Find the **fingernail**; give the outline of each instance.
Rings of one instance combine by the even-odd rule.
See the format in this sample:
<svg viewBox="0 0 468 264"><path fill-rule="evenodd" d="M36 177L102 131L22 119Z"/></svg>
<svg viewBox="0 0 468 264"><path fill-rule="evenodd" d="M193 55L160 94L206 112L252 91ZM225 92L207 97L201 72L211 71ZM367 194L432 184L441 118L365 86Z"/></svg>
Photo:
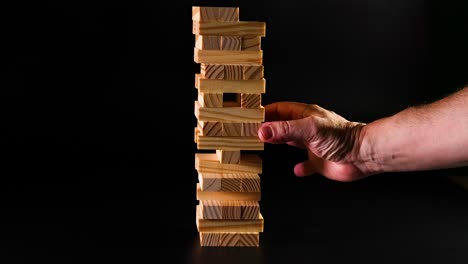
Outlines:
<svg viewBox="0 0 468 264"><path fill-rule="evenodd" d="M273 135L273 134L272 130L270 126L265 126L260 129L261 137L262 135L263 139L270 139Z"/></svg>

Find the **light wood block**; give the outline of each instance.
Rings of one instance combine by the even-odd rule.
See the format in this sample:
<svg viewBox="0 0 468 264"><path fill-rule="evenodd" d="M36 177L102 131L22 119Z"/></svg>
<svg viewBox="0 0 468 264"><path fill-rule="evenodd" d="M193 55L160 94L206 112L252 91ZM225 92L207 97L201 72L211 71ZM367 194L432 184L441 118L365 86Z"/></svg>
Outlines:
<svg viewBox="0 0 468 264"><path fill-rule="evenodd" d="M225 66L221 64L208 64L202 63L200 66L200 76L206 79L217 79L221 80L226 79L225 70Z"/></svg>
<svg viewBox="0 0 468 264"><path fill-rule="evenodd" d="M192 6L192 20L197 21L211 21L230 22L234 22L239 21L239 7L216 7L196 6Z"/></svg>
<svg viewBox="0 0 468 264"><path fill-rule="evenodd" d="M203 121L228 122L248 122L252 123L257 122L257 123L265 121L264 120L265 111L263 107L255 108L233 107L220 107L218 108L204 107L197 101L195 101L195 115L198 120Z"/></svg>
<svg viewBox="0 0 468 264"><path fill-rule="evenodd" d="M242 45L241 50L261 50L261 38L260 36L252 35L247 35L242 37Z"/></svg>
<svg viewBox="0 0 468 264"><path fill-rule="evenodd" d="M217 137L213 137L201 136L199 135L197 139L197 149L202 150L226 150L230 151L245 150L264 150L264 142L260 140L258 136L256 137L229 137L225 136Z"/></svg>
<svg viewBox="0 0 468 264"><path fill-rule="evenodd" d="M243 123L242 126L242 136L258 136L258 131L261 125L261 123Z"/></svg>
<svg viewBox="0 0 468 264"><path fill-rule="evenodd" d="M196 210L196 225L199 232L264 232L264 218L260 213L258 219L244 220L234 220L230 219L224 220L220 220L204 219L199 205L197 205Z"/></svg>
<svg viewBox="0 0 468 264"><path fill-rule="evenodd" d="M192 28L193 29L192 33L196 35L208 35L231 36L236 36L253 35L262 37L266 36L266 23L258 21L241 21L229 22L207 21L201 21L193 20L192 23L193 23Z"/></svg>
<svg viewBox="0 0 468 264"><path fill-rule="evenodd" d="M243 73L244 75L244 69L243 65L225 65L224 67L225 75L225 79L228 80L243 80L244 78Z"/></svg>
<svg viewBox="0 0 468 264"><path fill-rule="evenodd" d="M242 176L238 174L226 173L227 174L206 173L202 172L198 174L198 178L202 191L207 191L230 192L240 192L241 190L242 178L244 178L247 176Z"/></svg>
<svg viewBox="0 0 468 264"><path fill-rule="evenodd" d="M262 173L262 160L258 155L254 154L242 154L239 164L224 164L219 162L216 153L195 153L195 169L199 172L224 173L255 173L259 174Z"/></svg>
<svg viewBox="0 0 468 264"><path fill-rule="evenodd" d="M205 93L198 92L198 101L202 107L209 108L222 108L223 106L223 94Z"/></svg>
<svg viewBox="0 0 468 264"><path fill-rule="evenodd" d="M262 65L245 65L243 68L243 76L244 80L262 80L264 77L264 66Z"/></svg>
<svg viewBox="0 0 468 264"><path fill-rule="evenodd" d="M242 123L236 123L226 122L222 122L222 136L241 136L242 134ZM239 157L240 159L240 155L239 153Z"/></svg>
<svg viewBox="0 0 468 264"><path fill-rule="evenodd" d="M220 36L221 42L221 48L219 49L223 50L240 51L242 47L242 37L240 36Z"/></svg>
<svg viewBox="0 0 468 264"><path fill-rule="evenodd" d="M260 192L261 190L260 180L261 180L259 175L257 174L246 174L242 176L241 181L241 187L240 191L243 192Z"/></svg>
<svg viewBox="0 0 468 264"><path fill-rule="evenodd" d="M222 181L223 179L222 174L208 173L200 172L198 175L198 180L202 191L221 191L222 187Z"/></svg>
<svg viewBox="0 0 468 264"><path fill-rule="evenodd" d="M200 242L200 246L205 247L259 247L259 232L242 232L237 233L229 232L199 232Z"/></svg>
<svg viewBox="0 0 468 264"><path fill-rule="evenodd" d="M241 107L247 109L256 109L261 107L261 95L259 94L248 94L242 93L241 96Z"/></svg>
<svg viewBox="0 0 468 264"><path fill-rule="evenodd" d="M204 136L213 136L217 137L218 136L222 136L222 123L220 122L212 122L198 121L197 128L198 126L198 134L195 135Z"/></svg>
<svg viewBox="0 0 468 264"><path fill-rule="evenodd" d="M236 151L216 150L216 154L220 163L229 164L240 164L241 152L240 150Z"/></svg>
<svg viewBox="0 0 468 264"><path fill-rule="evenodd" d="M202 50L221 50L221 37L219 36L211 36L195 35L195 47Z"/></svg>
<svg viewBox="0 0 468 264"><path fill-rule="evenodd" d="M200 244L200 246L205 247L219 247L220 245L220 243L221 233L217 233L209 232L211 233L205 232L199 232Z"/></svg>
<svg viewBox="0 0 468 264"><path fill-rule="evenodd" d="M205 219L258 219L260 211L260 206L258 201L247 201L225 200L200 200L199 203L201 209L202 217Z"/></svg>
<svg viewBox="0 0 468 264"><path fill-rule="evenodd" d="M215 80L203 78L200 74L195 74L195 86L200 92L209 93L240 93L257 94L261 94L265 93L266 82L265 79L259 80Z"/></svg>
<svg viewBox="0 0 468 264"><path fill-rule="evenodd" d="M222 50L219 51L215 50L202 50L195 47L194 50L194 60L196 63L219 64L246 64L261 65L263 62L263 51L261 50L230 51Z"/></svg>
<svg viewBox="0 0 468 264"><path fill-rule="evenodd" d="M232 192L210 191L202 191L200 185L200 183L197 183L196 198L198 200L229 200L246 201L251 200L256 201L260 201L261 199L261 192Z"/></svg>
<svg viewBox="0 0 468 264"><path fill-rule="evenodd" d="M198 127L195 127L194 134L194 143L196 144L197 143L197 139L199 134L199 130Z"/></svg>

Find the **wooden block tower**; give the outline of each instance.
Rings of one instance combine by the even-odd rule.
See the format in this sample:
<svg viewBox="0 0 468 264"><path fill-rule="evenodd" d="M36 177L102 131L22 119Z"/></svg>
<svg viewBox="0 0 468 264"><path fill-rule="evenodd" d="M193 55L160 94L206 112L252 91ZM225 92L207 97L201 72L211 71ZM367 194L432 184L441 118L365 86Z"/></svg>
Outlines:
<svg viewBox="0 0 468 264"><path fill-rule="evenodd" d="M192 32L195 36L194 61L200 65L200 72L195 74L195 86L198 90L198 97L195 103L195 115L197 119L195 130L195 141L198 150L207 150L209 151L195 153L195 167L198 173L197 194L196 223L199 234L201 246L243 247L258 247L261 233L264 226L264 220L261 214L259 201L261 197L260 178L262 171L262 161L257 153L264 149L264 144L259 138L257 132L265 114L261 101L262 96L265 92L265 83L261 39L266 35L266 22L250 21L239 21L239 7L213 7L193 6L192 11Z"/></svg>

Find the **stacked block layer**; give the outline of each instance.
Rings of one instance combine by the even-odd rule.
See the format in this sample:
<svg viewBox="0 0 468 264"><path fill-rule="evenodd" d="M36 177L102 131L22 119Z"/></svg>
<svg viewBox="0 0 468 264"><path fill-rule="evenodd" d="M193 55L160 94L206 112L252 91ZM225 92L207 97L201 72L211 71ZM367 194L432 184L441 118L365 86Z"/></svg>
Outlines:
<svg viewBox="0 0 468 264"><path fill-rule="evenodd" d="M200 65L200 72L195 74L195 84L198 94L194 107L197 122L194 139L198 149L208 151L195 153L195 167L198 173L197 194L196 223L202 246L259 247L259 235L263 230L264 220L261 214L259 201L261 197L260 176L262 172L262 160L254 152L263 150L264 144L258 137L257 131L264 120L264 110L261 99L265 91L265 84L261 40L265 35L266 26L264 22L252 21L239 21L239 7L211 7L193 6L192 11L192 32L195 36L194 61Z"/></svg>

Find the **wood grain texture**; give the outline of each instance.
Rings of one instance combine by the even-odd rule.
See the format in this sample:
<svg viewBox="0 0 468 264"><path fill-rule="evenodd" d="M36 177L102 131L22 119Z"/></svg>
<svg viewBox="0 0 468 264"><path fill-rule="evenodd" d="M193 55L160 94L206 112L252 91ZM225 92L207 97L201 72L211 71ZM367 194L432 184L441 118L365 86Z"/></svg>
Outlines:
<svg viewBox="0 0 468 264"><path fill-rule="evenodd" d="M241 152L240 150L236 151L216 150L216 154L220 163L227 164L240 164Z"/></svg>
<svg viewBox="0 0 468 264"><path fill-rule="evenodd" d="M261 65L263 62L263 50L256 51L256 50L227 51L219 50L221 51L213 50L202 50L195 47L194 50L194 60L196 63L219 64L246 64Z"/></svg>
<svg viewBox="0 0 468 264"><path fill-rule="evenodd" d="M199 202L200 208L201 208L202 216L205 219L224 219L222 210L223 210L222 206L222 202L226 202L225 201L213 200L204 200Z"/></svg>
<svg viewBox="0 0 468 264"><path fill-rule="evenodd" d="M239 233L233 232L199 232L200 242L200 247L259 247L259 232L237 232ZM215 240L218 239L218 241Z"/></svg>
<svg viewBox="0 0 468 264"><path fill-rule="evenodd" d="M243 80L244 78L243 73L244 75L244 66L242 65L225 65L224 67L225 75L225 79L228 80Z"/></svg>
<svg viewBox="0 0 468 264"><path fill-rule="evenodd" d="M221 191L222 187L222 181L223 179L222 174L200 172L199 174L198 172L198 180L202 191L211 191L216 192Z"/></svg>
<svg viewBox="0 0 468 264"><path fill-rule="evenodd" d="M198 101L202 107L209 108L222 108L223 106L223 95L222 93L218 94L210 93L205 93L199 92L198 95Z"/></svg>
<svg viewBox="0 0 468 264"><path fill-rule="evenodd" d="M222 177L221 186L221 190L219 191L226 192L240 192L241 190L241 186L242 178L240 178L238 174L223 174Z"/></svg>
<svg viewBox="0 0 468 264"><path fill-rule="evenodd" d="M194 143L197 144L197 140L198 136L200 133L199 129L197 128L199 127L195 127L194 132Z"/></svg>
<svg viewBox="0 0 468 264"><path fill-rule="evenodd" d="M200 76L206 79L217 79L221 80L226 79L225 72L225 66L221 64L208 64L202 63L200 66Z"/></svg>
<svg viewBox="0 0 468 264"><path fill-rule="evenodd" d="M199 135L197 139L197 149L202 150L227 150L231 151L244 150L264 150L264 142L260 140L258 136L256 137L229 137L225 136L217 137L208 137Z"/></svg>
<svg viewBox="0 0 468 264"><path fill-rule="evenodd" d="M261 125L261 123L243 123L242 126L242 136L258 136L258 131Z"/></svg>
<svg viewBox="0 0 468 264"><path fill-rule="evenodd" d="M246 174L241 177L241 184L240 191L243 192L260 192L261 190L260 180L261 180L259 175L257 174Z"/></svg>
<svg viewBox="0 0 468 264"><path fill-rule="evenodd" d="M261 50L261 38L260 36L252 35L244 35L246 36L242 36L242 43L241 50Z"/></svg>
<svg viewBox="0 0 468 264"><path fill-rule="evenodd" d="M242 201L240 207L241 205L241 219L258 219L260 211L260 206L258 201Z"/></svg>
<svg viewBox="0 0 468 264"><path fill-rule="evenodd" d="M240 36L219 36L221 41L220 44L221 42L220 50L240 51L242 47L242 37Z"/></svg>
<svg viewBox="0 0 468 264"><path fill-rule="evenodd" d="M196 198L198 200L226 200L249 201L249 200L256 201L260 201L261 199L261 192L232 192L210 191L202 191L200 185L200 183L197 183Z"/></svg>
<svg viewBox="0 0 468 264"><path fill-rule="evenodd" d="M266 87L266 83L265 79L259 80L217 80L207 79L203 78L200 74L195 74L195 86L200 92L209 93L242 93L257 94L261 94L265 93Z"/></svg>
<svg viewBox="0 0 468 264"><path fill-rule="evenodd" d="M241 107L245 109L257 109L261 107L261 95L259 94L248 94L242 93L241 96Z"/></svg>
<svg viewBox="0 0 468 264"><path fill-rule="evenodd" d="M245 65L243 68L243 76L244 80L262 80L264 77L264 66L262 65Z"/></svg>
<svg viewBox="0 0 468 264"><path fill-rule="evenodd" d="M194 104L195 108L194 110L196 118L200 121L230 122L248 122L252 123L259 122L263 122L264 120L265 111L263 107L255 108L233 107L222 107L218 108L204 107L201 106L200 102L196 101Z"/></svg>
<svg viewBox="0 0 468 264"><path fill-rule="evenodd" d="M221 122L212 122L198 121L197 124L198 130L198 134L196 135L203 136L222 136L222 126Z"/></svg>
<svg viewBox="0 0 468 264"><path fill-rule="evenodd" d="M198 232L264 232L264 218L260 213L258 219L244 220L236 220L230 219L222 220L204 219L199 205L196 205L196 224Z"/></svg>
<svg viewBox="0 0 468 264"><path fill-rule="evenodd" d="M217 21L224 22L238 22L239 20L239 8L237 7L220 7L218 11L218 17Z"/></svg>
<svg viewBox="0 0 468 264"><path fill-rule="evenodd" d="M203 219L259 219L260 207L259 202L250 200L250 201L224 200L200 200L199 203L201 210Z"/></svg>
<svg viewBox="0 0 468 264"><path fill-rule="evenodd" d="M221 37L219 36L211 36L195 35L195 47L202 50L221 50Z"/></svg>
<svg viewBox="0 0 468 264"><path fill-rule="evenodd" d="M224 122L222 122L222 136L242 136L242 123ZM239 157L240 159L240 156Z"/></svg>
<svg viewBox="0 0 468 264"><path fill-rule="evenodd" d="M241 159L239 164L224 164L219 162L216 153L195 153L195 169L199 172L225 173L262 173L262 159L256 154L249 154L245 153L241 155Z"/></svg>
<svg viewBox="0 0 468 264"><path fill-rule="evenodd" d="M209 21L230 22L234 22L239 21L239 7L220 7L198 6L192 6L192 20L197 21Z"/></svg>
<svg viewBox="0 0 468 264"><path fill-rule="evenodd" d="M192 34L199 35L208 35L231 36L243 36L247 35L251 36L253 35L257 36L262 37L266 36L266 23L258 21L240 21L230 22L208 21L202 21L192 20Z"/></svg>
<svg viewBox="0 0 468 264"><path fill-rule="evenodd" d="M199 232L200 244L200 246L205 247L219 247L220 245L221 233L215 233L209 232L211 233L203 232Z"/></svg>

